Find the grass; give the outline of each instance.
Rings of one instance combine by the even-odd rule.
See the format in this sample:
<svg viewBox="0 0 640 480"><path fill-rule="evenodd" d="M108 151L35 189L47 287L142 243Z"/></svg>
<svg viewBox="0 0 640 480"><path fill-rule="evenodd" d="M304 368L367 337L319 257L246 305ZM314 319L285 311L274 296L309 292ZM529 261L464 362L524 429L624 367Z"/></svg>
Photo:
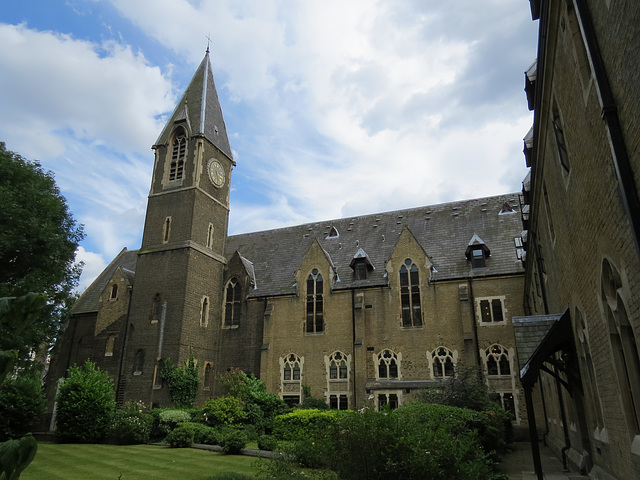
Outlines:
<svg viewBox="0 0 640 480"><path fill-rule="evenodd" d="M213 475L232 472L255 476L258 472L257 464L260 460L252 457L227 455L208 451L192 449L173 449L168 447L151 445L119 446L114 445L70 444L57 444L39 443L35 459L21 475L21 480L47 479L52 480L166 480L203 480Z"/></svg>

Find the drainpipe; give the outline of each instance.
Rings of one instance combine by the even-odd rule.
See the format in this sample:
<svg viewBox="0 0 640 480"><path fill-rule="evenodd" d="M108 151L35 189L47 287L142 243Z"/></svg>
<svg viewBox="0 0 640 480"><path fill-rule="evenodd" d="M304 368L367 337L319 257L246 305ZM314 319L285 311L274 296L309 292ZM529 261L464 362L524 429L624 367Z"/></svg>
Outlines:
<svg viewBox="0 0 640 480"><path fill-rule="evenodd" d="M472 284L473 284L472 278L468 278L469 292L469 297L471 304L471 310L473 330L475 339L475 343L476 363L479 367L483 364L480 356L479 342L478 335L478 328L476 320L476 314L475 303Z"/></svg>
<svg viewBox="0 0 640 480"><path fill-rule="evenodd" d="M356 347L355 342L356 338L355 311L355 289L351 289L352 315L352 374L353 396L353 405L355 409L357 402L357 396L356 373Z"/></svg>

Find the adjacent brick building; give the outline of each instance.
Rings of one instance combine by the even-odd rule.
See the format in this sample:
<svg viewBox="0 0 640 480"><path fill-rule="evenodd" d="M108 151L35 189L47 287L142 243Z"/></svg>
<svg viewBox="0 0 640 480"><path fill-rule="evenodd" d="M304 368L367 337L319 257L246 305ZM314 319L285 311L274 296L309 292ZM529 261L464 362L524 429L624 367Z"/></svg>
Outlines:
<svg viewBox="0 0 640 480"><path fill-rule="evenodd" d="M525 139L525 152L530 172L524 183L523 200L526 258L524 306L528 316L514 319L522 370L521 375L526 393L542 387L542 408L535 411L538 428L531 435L542 438L563 458L569 467L587 472L594 478L640 479L640 360L636 341L640 336L640 203L637 196L640 179L640 12L636 1L557 0L530 0L533 18L540 21L538 59L526 72L526 89L530 108L534 110L534 125Z"/></svg>

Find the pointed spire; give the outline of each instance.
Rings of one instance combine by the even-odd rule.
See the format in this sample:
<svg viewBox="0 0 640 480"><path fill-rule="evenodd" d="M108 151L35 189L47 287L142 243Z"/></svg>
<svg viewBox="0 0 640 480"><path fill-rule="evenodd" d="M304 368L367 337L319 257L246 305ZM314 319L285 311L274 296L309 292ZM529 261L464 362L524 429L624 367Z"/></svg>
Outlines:
<svg viewBox="0 0 640 480"><path fill-rule="evenodd" d="M226 128L213 77L209 54L209 48L207 48L206 54L177 105L171 116L155 144L159 145L167 143L175 125L186 123L185 127L191 136L196 135L202 135L232 160L232 154Z"/></svg>

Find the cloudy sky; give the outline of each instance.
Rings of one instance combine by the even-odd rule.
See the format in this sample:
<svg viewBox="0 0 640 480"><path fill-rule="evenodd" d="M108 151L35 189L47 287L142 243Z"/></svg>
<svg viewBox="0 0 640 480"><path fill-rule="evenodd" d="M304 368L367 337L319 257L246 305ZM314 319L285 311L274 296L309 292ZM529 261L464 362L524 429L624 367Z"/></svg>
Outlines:
<svg viewBox="0 0 640 480"><path fill-rule="evenodd" d="M4 3L0 15L0 138L11 149L53 171L77 221L85 226L86 237L76 256L86 264L79 290L83 290L123 247L135 250L140 244L153 163L152 146L207 49L209 36L214 74L237 167L232 174L230 233L239 233L517 191L526 172L521 141L533 121L523 93L524 72L536 56L537 22L532 22L527 0L183 0L24 0Z"/></svg>

